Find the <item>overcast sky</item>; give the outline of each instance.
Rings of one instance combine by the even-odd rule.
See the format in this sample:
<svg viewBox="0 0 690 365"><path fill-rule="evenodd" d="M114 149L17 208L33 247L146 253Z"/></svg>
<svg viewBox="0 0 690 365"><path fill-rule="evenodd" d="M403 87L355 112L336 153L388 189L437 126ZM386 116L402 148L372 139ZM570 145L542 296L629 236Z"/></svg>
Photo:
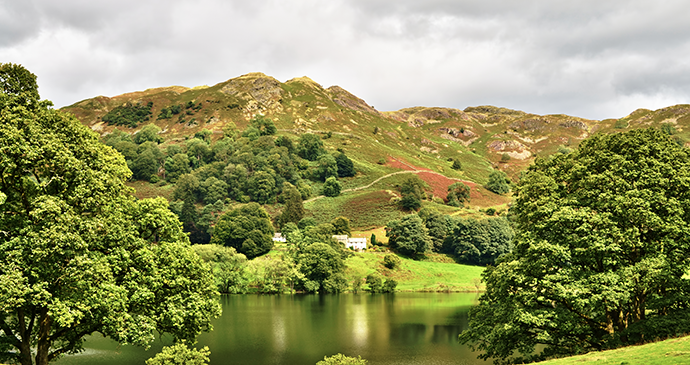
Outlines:
<svg viewBox="0 0 690 365"><path fill-rule="evenodd" d="M256 70L283 81L305 75L326 87L338 84L382 111L420 105L460 108L481 105L501 106L539 114L561 113L593 119L620 118L639 108L655 109L690 101L690 1L549 0L302 0L292 1L240 0L117 0L0 0L0 62L20 63L37 75L41 97L52 100L59 107L99 95L111 96L153 87L212 85Z"/></svg>

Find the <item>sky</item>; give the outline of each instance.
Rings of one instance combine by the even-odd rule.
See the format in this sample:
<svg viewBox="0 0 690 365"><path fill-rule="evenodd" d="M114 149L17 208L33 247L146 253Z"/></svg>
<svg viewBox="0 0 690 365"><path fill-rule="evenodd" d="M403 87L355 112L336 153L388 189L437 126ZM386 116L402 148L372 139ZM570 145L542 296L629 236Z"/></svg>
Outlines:
<svg viewBox="0 0 690 365"><path fill-rule="evenodd" d="M112 96L148 88L178 85L190 87L216 84L250 72L262 72L283 82L295 77L307 76L325 87L337 84L384 112L414 106L437 106L463 109L469 106L492 105L539 114L565 114L591 119L622 118L638 108L657 109L690 101L690 1L556 0L209 0L0 0L0 62L19 63L37 75L40 95L61 107L99 95Z"/></svg>

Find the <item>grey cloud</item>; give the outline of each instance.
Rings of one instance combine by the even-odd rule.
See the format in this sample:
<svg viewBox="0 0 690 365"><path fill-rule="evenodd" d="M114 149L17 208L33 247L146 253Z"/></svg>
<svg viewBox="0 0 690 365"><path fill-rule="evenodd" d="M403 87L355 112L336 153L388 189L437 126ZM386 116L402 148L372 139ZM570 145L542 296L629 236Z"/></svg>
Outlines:
<svg viewBox="0 0 690 365"><path fill-rule="evenodd" d="M0 0L0 60L26 64L38 75L43 95L63 105L100 94L110 95L157 86L214 84L250 71L261 71L282 80L305 75L325 85L339 84L382 110L389 110L415 105L433 105L463 108L468 105L493 104L539 113L567 113L594 118L625 115L630 104L641 103L640 107L663 107L659 103L687 98L687 68L682 61L689 56L690 24L683 19L690 6L681 1L660 1L651 6L646 1L600 0L557 2L542 0L429 0L365 0L233 1L131 0L112 2L77 0L51 1L47 0L17 1Z"/></svg>

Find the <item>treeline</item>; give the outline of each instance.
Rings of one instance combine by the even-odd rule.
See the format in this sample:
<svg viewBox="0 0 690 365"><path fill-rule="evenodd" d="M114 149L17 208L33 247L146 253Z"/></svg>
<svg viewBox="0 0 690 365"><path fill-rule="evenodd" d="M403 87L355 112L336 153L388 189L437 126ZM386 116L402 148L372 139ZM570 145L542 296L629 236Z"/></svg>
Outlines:
<svg viewBox="0 0 690 365"><path fill-rule="evenodd" d="M313 134L303 134L296 141L287 136L275 136L276 128L272 120L258 115L244 131L238 131L231 123L226 127L222 139L212 142L210 130L202 130L181 144L170 144L163 150L158 145L163 142L159 135L160 129L154 125L147 125L133 136L117 130L105 137L105 143L113 147L123 154L133 174L134 179L156 183L162 180L175 184L171 206L181 219L193 243L208 243L210 239L210 228L229 200L245 203L273 204L284 201L283 192L294 186L304 200L314 194L312 186L315 181L327 182L322 193L334 197L340 193L340 184L336 178L355 176L354 164L341 150L333 154L327 152L320 137ZM200 211L194 205L199 203L204 206Z"/></svg>
<svg viewBox="0 0 690 365"><path fill-rule="evenodd" d="M350 234L349 220L339 217L330 222L316 225L312 218L304 218L297 224L290 222L283 227L283 234L287 240L285 249L278 256L268 257L250 261L251 253L245 254L241 252L257 240L258 234L247 230L246 226L252 225L246 217L268 216L258 204L247 204L245 211L235 210L225 214L218 225L225 221L233 221L228 226L218 227L211 244L194 246L195 251L207 262L211 265L218 289L222 293L240 293L255 292L273 294L302 292L309 293L332 293L368 291L372 293L394 292L398 282L391 279L384 280L380 274L374 273L366 277L361 276L349 277L345 276L345 260L354 253L333 238L333 234ZM261 227L261 222L253 225Z"/></svg>
<svg viewBox="0 0 690 365"><path fill-rule="evenodd" d="M493 264L502 255L512 251L514 232L507 217L490 217L478 220L470 218L454 217L441 214L433 208L423 208L416 214L410 214L398 220L390 221L386 227L386 233L389 240L389 247L403 255L414 257L429 252L452 254L461 263L475 265L484 265Z"/></svg>

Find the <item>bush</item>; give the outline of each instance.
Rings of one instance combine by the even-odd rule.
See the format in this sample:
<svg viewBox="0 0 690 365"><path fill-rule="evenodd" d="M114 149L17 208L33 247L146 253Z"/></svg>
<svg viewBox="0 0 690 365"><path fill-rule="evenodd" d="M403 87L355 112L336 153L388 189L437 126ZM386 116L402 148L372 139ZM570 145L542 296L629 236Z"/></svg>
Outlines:
<svg viewBox="0 0 690 365"><path fill-rule="evenodd" d="M397 256L393 254L388 254L384 256L383 261L383 265L389 269L394 270L398 267L400 266L401 262L400 258Z"/></svg>
<svg viewBox="0 0 690 365"><path fill-rule="evenodd" d="M323 186L323 190L322 191L323 195L327 196L328 197L335 197L340 195L341 189L342 187L340 183L335 177L332 176L327 178Z"/></svg>
<svg viewBox="0 0 690 365"><path fill-rule="evenodd" d="M357 356L359 358L349 357L339 353L330 357L324 357L324 360L317 362L317 365L367 365L367 360L361 358L361 356Z"/></svg>
<svg viewBox="0 0 690 365"><path fill-rule="evenodd" d="M383 285L381 293L394 293L397 286L397 281L396 281L392 279L387 279Z"/></svg>
<svg viewBox="0 0 690 365"><path fill-rule="evenodd" d="M146 361L145 365L206 365L209 360L210 351L207 346L199 350L192 348L193 349L188 348L184 341L170 346L163 347L162 351Z"/></svg>
<svg viewBox="0 0 690 365"><path fill-rule="evenodd" d="M486 186L485 186L488 190L493 192L497 194L507 194L510 190L510 182L507 177L506 173L502 171L494 170L489 176L489 180Z"/></svg>
<svg viewBox="0 0 690 365"><path fill-rule="evenodd" d="M366 278L366 282L369 287L369 291L372 293L378 293L382 292L383 285L383 281L381 276L380 275L376 273L371 273L373 274L369 274Z"/></svg>

